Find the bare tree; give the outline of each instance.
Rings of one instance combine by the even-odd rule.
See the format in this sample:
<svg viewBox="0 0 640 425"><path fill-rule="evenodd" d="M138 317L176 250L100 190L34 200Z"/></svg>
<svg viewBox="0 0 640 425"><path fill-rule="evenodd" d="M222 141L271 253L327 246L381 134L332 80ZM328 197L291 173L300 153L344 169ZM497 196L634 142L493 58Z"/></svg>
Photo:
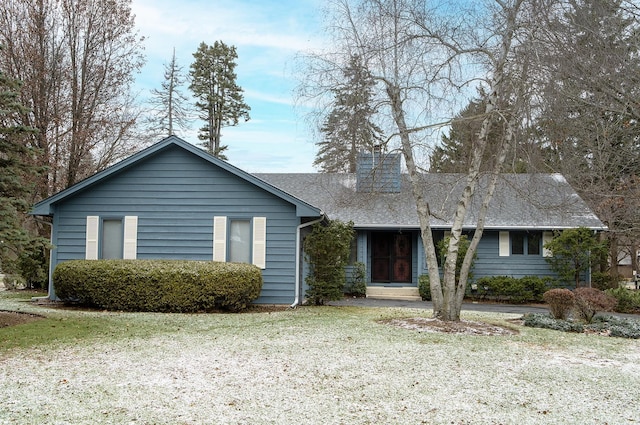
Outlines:
<svg viewBox="0 0 640 425"><path fill-rule="evenodd" d="M393 139L402 153L407 167L417 210L429 274L435 316L444 320L458 320L471 264L484 228L486 214L504 161L515 142L516 135L521 125L527 94L525 90L528 66L527 42L534 27L534 2L522 0L500 0L483 2L481 6L448 3L432 7L425 0L362 0L356 3L345 0L335 0L331 3L334 19L329 32L334 36L332 50L311 58L311 78L321 90L328 80L313 80L314 76L327 75L345 65L347 55L356 53L361 57L377 83L376 92L381 114L385 110L394 128ZM463 189L458 195L457 207L449 218L452 224L450 241L441 279L430 221L431 215L429 200L422 181L422 172L415 153L423 139L426 130L437 125L429 110L435 106L443 106L441 99L461 97L461 89L474 89L477 84L483 85L486 98L481 100L485 105L479 130L475 138ZM481 203L475 232L463 262L460 278L456 280L456 265L464 220L473 197L480 197ZM476 192L492 127L502 126L502 137L494 145L496 150L489 174L489 183L483 193ZM478 7L472 11L465 7Z"/></svg>
<svg viewBox="0 0 640 425"><path fill-rule="evenodd" d="M174 48L170 62L164 65L164 80L161 84L161 90L153 89L151 92L152 96L151 103L154 108L150 129L154 134L167 136L175 134L178 128L184 130L189 127L189 111L187 107L187 98L179 88L185 83L185 78L181 66L178 65Z"/></svg>
<svg viewBox="0 0 640 425"><path fill-rule="evenodd" d="M37 197L41 198L66 187L120 159L135 149L134 126L138 113L132 101L130 90L134 74L143 64L141 41L135 31L129 0L9 0L0 4L0 43L6 47L0 55L0 63L11 73L23 81L22 102L32 110L22 116L23 124L39 129L31 144L40 151L39 164L48 167L48 173L39 184Z"/></svg>
<svg viewBox="0 0 640 425"><path fill-rule="evenodd" d="M638 9L634 2L623 0L566 0L557 4L553 12L540 21L545 30L539 34L539 81L536 85L540 90L541 108L536 121L541 137L541 143L547 154L546 165L555 171L562 172L609 228L607 234L610 244L609 262L611 275L617 276L619 245L638 246L632 242L640 236L640 201L638 197L637 182L640 175L640 111L637 100L640 95L640 27ZM630 252L633 263L635 254Z"/></svg>

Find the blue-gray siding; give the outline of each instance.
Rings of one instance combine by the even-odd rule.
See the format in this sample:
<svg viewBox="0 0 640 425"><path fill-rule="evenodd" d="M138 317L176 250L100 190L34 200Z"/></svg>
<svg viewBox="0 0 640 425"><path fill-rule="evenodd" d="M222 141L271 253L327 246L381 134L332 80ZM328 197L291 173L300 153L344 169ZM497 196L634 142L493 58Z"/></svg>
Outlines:
<svg viewBox="0 0 640 425"><path fill-rule="evenodd" d="M547 276L556 277L555 273L551 270L548 263L542 255L523 255L499 256L499 231L485 231L482 240L478 246L477 255L473 270L473 278L477 279L486 276L511 276L517 278L532 275L543 277ZM422 241L416 230L413 234L413 264L412 281L405 284L394 284L394 286L417 286L418 275L428 273ZM357 236L357 260L365 263L369 272L371 269L371 259L369 243L371 231L365 230L359 230ZM370 271L368 277L370 283Z"/></svg>
<svg viewBox="0 0 640 425"><path fill-rule="evenodd" d="M399 193L401 189L401 155L397 153L385 154L378 152L373 153L363 152L359 152L358 157L356 175L356 191L361 192Z"/></svg>
<svg viewBox="0 0 640 425"><path fill-rule="evenodd" d="M499 231L488 230L483 233L482 238L478 246L477 255L472 272L474 280L486 276L509 276L517 278L533 275L543 277L547 276L556 277L555 273L551 270L548 263L542 255L521 255L499 256ZM424 251L421 240L419 239L419 249L420 257L422 262L420 268L422 273L427 273L428 269L424 260Z"/></svg>
<svg viewBox="0 0 640 425"><path fill-rule="evenodd" d="M299 223L294 205L180 148L171 147L139 162L135 166L114 175L56 205L54 217L54 265L65 260L85 258L86 216L93 215L104 217L138 216L137 243L137 259L167 259L212 260L213 242L213 217L248 218L259 216L267 218L266 267L263 271L264 286L258 303L292 303L294 298L295 266L295 245L296 227Z"/></svg>

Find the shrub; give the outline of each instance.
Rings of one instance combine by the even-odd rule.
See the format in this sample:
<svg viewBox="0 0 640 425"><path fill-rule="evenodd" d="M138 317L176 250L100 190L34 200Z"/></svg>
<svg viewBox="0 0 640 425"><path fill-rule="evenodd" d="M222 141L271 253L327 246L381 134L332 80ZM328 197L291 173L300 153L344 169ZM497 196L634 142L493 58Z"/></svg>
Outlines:
<svg viewBox="0 0 640 425"><path fill-rule="evenodd" d="M545 258L552 270L556 272L562 280L568 283L574 282L577 288L579 283L581 274L585 273L589 269L591 262L591 258L597 258L607 252L607 245L599 241L597 236L590 230L584 227L570 229L565 229L561 233L556 235L553 240L545 244L545 248L551 251L553 255Z"/></svg>
<svg viewBox="0 0 640 425"><path fill-rule="evenodd" d="M555 285L554 280L548 277L542 278L535 276L526 276L519 279L507 276L495 276L491 277L484 277L477 280L477 294L482 297L491 296L503 301L509 301L514 303L535 302L543 302L543 295L547 290Z"/></svg>
<svg viewBox="0 0 640 425"><path fill-rule="evenodd" d="M430 301L431 299L430 284L430 279L428 274L423 274L419 276L418 281L418 285L419 293L422 299L423 300Z"/></svg>
<svg viewBox="0 0 640 425"><path fill-rule="evenodd" d="M523 317L524 321L524 325L530 327L543 328L567 332L573 332L580 333L584 331L584 328L582 324L572 322L562 319L555 319L547 315L541 314L527 314Z"/></svg>
<svg viewBox="0 0 640 425"><path fill-rule="evenodd" d="M544 328L566 332L585 332L583 331L596 332L605 335L616 337L640 339L640 321L610 316L601 316L595 317L592 324L585 325L565 320L557 320L547 315L539 314L526 314L523 318L524 325L531 327Z"/></svg>
<svg viewBox="0 0 640 425"><path fill-rule="evenodd" d="M244 309L259 296L262 286L262 277L260 269L250 264L164 260L75 260L61 263L56 268L53 275L54 288L58 297L64 301L113 310L131 311L184 312L210 311L216 309L235 311Z"/></svg>
<svg viewBox="0 0 640 425"><path fill-rule="evenodd" d="M545 292L551 289L555 288L560 284L554 278L550 277L527 276L520 278L520 281L525 288L531 295L530 301L540 302L544 302L543 296Z"/></svg>
<svg viewBox="0 0 640 425"><path fill-rule="evenodd" d="M346 288L346 293L350 294L357 297L362 297L366 295L366 265L361 262L354 262L353 268L350 281Z"/></svg>
<svg viewBox="0 0 640 425"><path fill-rule="evenodd" d="M573 307L575 299L574 293L567 289L562 289L556 288L545 292L543 295L543 300L548 304L551 315L555 319L565 320L568 316Z"/></svg>
<svg viewBox="0 0 640 425"><path fill-rule="evenodd" d="M305 280L309 287L306 294L311 304L323 305L325 301L336 300L342 298L346 280L345 268L349 261L351 244L354 236L353 223L343 223L337 220L332 220L326 225L317 224L313 226L312 231L304 240L304 247L305 257L310 266L310 273Z"/></svg>
<svg viewBox="0 0 640 425"><path fill-rule="evenodd" d="M462 234L459 239L458 254L456 263L455 274L456 283L459 280L463 263L467 252L470 246L471 242L465 234ZM437 242L436 247L437 252L441 264L444 267L451 238L451 236L447 236ZM475 252L470 267L468 277L469 280L473 278L473 274L472 272L477 255Z"/></svg>
<svg viewBox="0 0 640 425"><path fill-rule="evenodd" d="M50 245L46 239L42 238L33 238L24 247L17 260L17 265L21 275L26 281L27 287L37 289L46 288L48 283L48 252Z"/></svg>
<svg viewBox="0 0 640 425"><path fill-rule="evenodd" d="M640 339L640 321L616 317L609 315L604 315L594 318L594 323L588 326L591 329L604 331L608 331L610 336L636 339Z"/></svg>
<svg viewBox="0 0 640 425"><path fill-rule="evenodd" d="M600 290L604 290L612 288L616 288L620 279L620 276L613 276L606 272L593 272L591 278L592 286Z"/></svg>
<svg viewBox="0 0 640 425"><path fill-rule="evenodd" d="M576 289L574 292L575 297L574 302L574 309L576 316L576 318L588 324L592 322L593 318L598 311L609 311L613 309L617 302L615 298L595 288L590 288L582 287Z"/></svg>
<svg viewBox="0 0 640 425"><path fill-rule="evenodd" d="M609 289L604 292L613 297L617 300L617 304L615 308L615 311L623 313L635 313L640 311L640 291L631 290L623 287L619 287L615 289Z"/></svg>

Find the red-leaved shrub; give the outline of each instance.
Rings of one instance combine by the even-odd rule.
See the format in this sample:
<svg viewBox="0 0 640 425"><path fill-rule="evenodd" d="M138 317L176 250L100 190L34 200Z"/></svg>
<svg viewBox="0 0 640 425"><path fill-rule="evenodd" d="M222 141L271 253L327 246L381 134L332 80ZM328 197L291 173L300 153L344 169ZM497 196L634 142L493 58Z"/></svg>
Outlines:
<svg viewBox="0 0 640 425"><path fill-rule="evenodd" d="M575 297L574 310L576 318L586 323L591 323L596 313L600 311L610 311L614 309L618 301L613 297L596 288L581 287L576 289L574 292Z"/></svg>

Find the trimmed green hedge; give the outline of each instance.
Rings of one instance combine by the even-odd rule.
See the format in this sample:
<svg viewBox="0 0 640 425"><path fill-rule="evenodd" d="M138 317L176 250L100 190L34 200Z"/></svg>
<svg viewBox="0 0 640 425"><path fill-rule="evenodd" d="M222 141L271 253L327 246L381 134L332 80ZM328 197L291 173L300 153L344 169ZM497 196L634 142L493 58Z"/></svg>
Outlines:
<svg viewBox="0 0 640 425"><path fill-rule="evenodd" d="M262 286L262 276L259 268L249 264L213 262L166 260L73 260L58 264L53 275L53 282L56 294L61 300L111 310L130 311L177 312L189 312L210 311L218 309L237 311L244 309L259 297Z"/></svg>
<svg viewBox="0 0 640 425"><path fill-rule="evenodd" d="M493 299L498 301L502 301L515 303L536 302L542 302L544 293L549 289L557 287L558 283L553 279L548 277L526 276L521 278L517 278L506 276L494 276L492 277L483 277L477 280L473 286L478 289L473 290L470 281L467 285L466 292L466 296L474 298ZM418 288L422 300L431 300L430 285L429 275L424 274L419 276Z"/></svg>
<svg viewBox="0 0 640 425"><path fill-rule="evenodd" d="M544 293L550 289L558 287L558 283L553 279L548 277L526 276L521 278L517 278L506 276L496 276L492 277L483 277L477 280L477 293L474 295L483 298L488 298L515 303L534 302L542 302Z"/></svg>

